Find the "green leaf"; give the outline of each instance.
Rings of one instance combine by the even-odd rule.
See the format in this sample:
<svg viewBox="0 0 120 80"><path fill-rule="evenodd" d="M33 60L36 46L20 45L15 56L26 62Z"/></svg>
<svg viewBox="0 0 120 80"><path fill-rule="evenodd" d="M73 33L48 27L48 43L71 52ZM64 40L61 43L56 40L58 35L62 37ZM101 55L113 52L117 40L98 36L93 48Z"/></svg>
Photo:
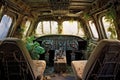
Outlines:
<svg viewBox="0 0 120 80"><path fill-rule="evenodd" d="M32 59L37 60L35 59L39 59L40 55L39 55L35 53L30 53L30 54L32 58Z"/></svg>
<svg viewBox="0 0 120 80"><path fill-rule="evenodd" d="M33 48L33 43L26 43L26 48L29 49L27 50L31 52Z"/></svg>
<svg viewBox="0 0 120 80"><path fill-rule="evenodd" d="M31 42L30 43L34 41L32 40L35 40L34 36L30 36L32 37L27 37L26 41L27 39L27 42Z"/></svg>
<svg viewBox="0 0 120 80"><path fill-rule="evenodd" d="M33 60L34 59L39 59L40 55L41 54L45 53L45 49L42 47L41 47L39 43L35 41L34 43L33 40L35 40L34 36L30 36L32 37L28 37L26 40L26 47L28 50Z"/></svg>

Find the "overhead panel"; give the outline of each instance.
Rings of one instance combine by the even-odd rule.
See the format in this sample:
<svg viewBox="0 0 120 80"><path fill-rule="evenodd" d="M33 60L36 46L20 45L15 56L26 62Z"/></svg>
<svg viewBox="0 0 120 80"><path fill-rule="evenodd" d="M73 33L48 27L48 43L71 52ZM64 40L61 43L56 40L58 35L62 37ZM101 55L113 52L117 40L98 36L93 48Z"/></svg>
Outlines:
<svg viewBox="0 0 120 80"><path fill-rule="evenodd" d="M21 1L25 4L22 5L25 5L29 7L30 8L30 12L33 13L35 12L36 13L40 16L44 15L47 16L51 16L49 15L54 16L60 15L65 16L71 16L69 15L74 16L78 16L78 12L79 14L80 12L85 10L86 9L91 6L91 2L92 4L95 0L8 0L12 2L13 1L16 3L14 4L18 4L14 1L20 2Z"/></svg>
<svg viewBox="0 0 120 80"><path fill-rule="evenodd" d="M69 0L50 0L51 6L52 9L55 10L67 10L69 5Z"/></svg>

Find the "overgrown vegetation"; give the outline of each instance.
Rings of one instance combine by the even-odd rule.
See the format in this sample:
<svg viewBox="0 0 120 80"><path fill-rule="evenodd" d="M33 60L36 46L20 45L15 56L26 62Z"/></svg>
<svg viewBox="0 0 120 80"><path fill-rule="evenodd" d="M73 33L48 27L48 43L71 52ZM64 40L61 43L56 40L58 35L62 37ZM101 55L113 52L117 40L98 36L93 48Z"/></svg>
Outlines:
<svg viewBox="0 0 120 80"><path fill-rule="evenodd" d="M24 29L20 26L18 26L15 32L14 36L21 39L23 35Z"/></svg>
<svg viewBox="0 0 120 80"><path fill-rule="evenodd" d="M89 13L84 13L83 17L85 20L89 20L91 17Z"/></svg>
<svg viewBox="0 0 120 80"><path fill-rule="evenodd" d="M40 58L40 54L43 54L45 51L46 50L42 47L40 45L37 41L33 41L35 40L34 36L30 36L32 37L27 37L26 42L26 46L29 52L32 59L39 59Z"/></svg>
<svg viewBox="0 0 120 80"><path fill-rule="evenodd" d="M109 22L110 23L109 27L107 31L111 32L110 38L112 39L116 39L116 32L115 28L114 21L116 17L115 10L111 7L107 13L106 12L105 18L106 22Z"/></svg>

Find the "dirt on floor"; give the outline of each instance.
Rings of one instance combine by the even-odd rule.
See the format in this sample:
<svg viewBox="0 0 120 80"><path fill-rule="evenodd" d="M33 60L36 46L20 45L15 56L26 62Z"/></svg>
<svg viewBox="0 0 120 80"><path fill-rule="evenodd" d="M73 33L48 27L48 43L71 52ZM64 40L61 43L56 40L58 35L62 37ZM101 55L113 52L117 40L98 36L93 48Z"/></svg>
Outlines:
<svg viewBox="0 0 120 80"><path fill-rule="evenodd" d="M48 67L47 65L44 75L44 80L75 80L74 74L72 70L71 66L67 66L66 72L60 72L58 73L54 72L54 67Z"/></svg>

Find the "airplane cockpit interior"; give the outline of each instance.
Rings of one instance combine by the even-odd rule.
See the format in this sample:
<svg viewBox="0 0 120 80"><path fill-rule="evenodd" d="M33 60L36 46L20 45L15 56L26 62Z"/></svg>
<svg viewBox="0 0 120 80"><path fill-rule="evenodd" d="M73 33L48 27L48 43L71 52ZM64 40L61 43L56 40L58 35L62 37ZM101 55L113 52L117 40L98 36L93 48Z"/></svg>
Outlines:
<svg viewBox="0 0 120 80"><path fill-rule="evenodd" d="M120 0L0 0L0 80L120 80Z"/></svg>

